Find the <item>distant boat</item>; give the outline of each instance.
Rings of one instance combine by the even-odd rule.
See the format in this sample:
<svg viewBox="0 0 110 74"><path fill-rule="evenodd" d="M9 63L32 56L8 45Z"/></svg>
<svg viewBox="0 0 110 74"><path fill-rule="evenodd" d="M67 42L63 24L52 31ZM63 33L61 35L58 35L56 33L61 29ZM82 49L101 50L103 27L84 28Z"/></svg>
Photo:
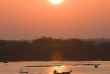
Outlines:
<svg viewBox="0 0 110 74"><path fill-rule="evenodd" d="M22 73L30 73L28 72L19 72Z"/></svg>
<svg viewBox="0 0 110 74"><path fill-rule="evenodd" d="M58 73L55 69L53 73L54 74L69 74L73 71L72 70L68 72L64 72Z"/></svg>
<svg viewBox="0 0 110 74"><path fill-rule="evenodd" d="M3 63L8 63L8 61L4 61Z"/></svg>
<svg viewBox="0 0 110 74"><path fill-rule="evenodd" d="M98 65L94 65L95 68L98 68Z"/></svg>

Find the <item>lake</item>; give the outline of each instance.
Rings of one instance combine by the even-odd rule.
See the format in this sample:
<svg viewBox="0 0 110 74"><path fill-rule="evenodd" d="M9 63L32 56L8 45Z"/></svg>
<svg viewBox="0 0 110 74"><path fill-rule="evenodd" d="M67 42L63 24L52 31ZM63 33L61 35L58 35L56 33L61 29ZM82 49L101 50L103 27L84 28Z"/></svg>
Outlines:
<svg viewBox="0 0 110 74"><path fill-rule="evenodd" d="M63 72L72 70L72 73L70 74L110 74L110 61L52 61L54 62L48 61L25 61L21 62L10 62L6 63L0 62L0 74L25 74L27 73L20 73L21 69L22 71L26 71L30 72L28 74L52 74L53 71L56 70L59 72ZM94 64L98 64L98 68L95 68Z"/></svg>

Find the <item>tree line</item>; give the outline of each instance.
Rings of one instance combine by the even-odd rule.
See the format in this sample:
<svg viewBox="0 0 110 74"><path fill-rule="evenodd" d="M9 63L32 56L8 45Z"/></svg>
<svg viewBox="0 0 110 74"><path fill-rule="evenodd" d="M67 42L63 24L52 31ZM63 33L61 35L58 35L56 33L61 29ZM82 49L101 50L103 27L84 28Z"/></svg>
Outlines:
<svg viewBox="0 0 110 74"><path fill-rule="evenodd" d="M91 60L110 60L110 42L105 42L98 44L97 44L93 41L86 41L79 39L75 38L69 39L59 39L48 37L40 37L42 38L35 39L30 42L26 40L19 41L13 40L0 40L0 61L74 61Z"/></svg>

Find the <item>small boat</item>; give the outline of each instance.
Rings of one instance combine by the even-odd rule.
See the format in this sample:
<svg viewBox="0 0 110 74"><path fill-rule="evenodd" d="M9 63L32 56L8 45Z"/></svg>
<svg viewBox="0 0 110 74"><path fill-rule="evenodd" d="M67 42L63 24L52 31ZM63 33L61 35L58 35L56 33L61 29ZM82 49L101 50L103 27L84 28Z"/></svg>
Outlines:
<svg viewBox="0 0 110 74"><path fill-rule="evenodd" d="M98 65L94 65L95 68L98 68Z"/></svg>
<svg viewBox="0 0 110 74"><path fill-rule="evenodd" d="M29 73L27 72L19 72L22 73Z"/></svg>
<svg viewBox="0 0 110 74"><path fill-rule="evenodd" d="M8 63L8 61L4 61L3 63Z"/></svg>
<svg viewBox="0 0 110 74"><path fill-rule="evenodd" d="M54 69L53 74L69 74L73 71L72 70L68 72L63 72L59 73L55 70Z"/></svg>

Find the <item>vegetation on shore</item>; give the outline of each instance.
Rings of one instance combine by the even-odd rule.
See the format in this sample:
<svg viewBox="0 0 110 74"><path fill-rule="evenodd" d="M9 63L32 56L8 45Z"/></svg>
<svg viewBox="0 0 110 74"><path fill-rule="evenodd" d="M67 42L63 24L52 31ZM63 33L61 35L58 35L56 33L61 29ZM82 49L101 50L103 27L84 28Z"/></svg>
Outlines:
<svg viewBox="0 0 110 74"><path fill-rule="evenodd" d="M110 42L105 42L98 44L94 43L96 42L90 41L84 41L80 39L72 38L74 39L57 39L49 37L42 37L37 39L36 39L31 42L25 40L21 41L17 41L13 40L9 41L10 40L0 40L0 61L58 61L56 60L61 61L66 61L64 60L74 61L91 60L110 60Z"/></svg>

